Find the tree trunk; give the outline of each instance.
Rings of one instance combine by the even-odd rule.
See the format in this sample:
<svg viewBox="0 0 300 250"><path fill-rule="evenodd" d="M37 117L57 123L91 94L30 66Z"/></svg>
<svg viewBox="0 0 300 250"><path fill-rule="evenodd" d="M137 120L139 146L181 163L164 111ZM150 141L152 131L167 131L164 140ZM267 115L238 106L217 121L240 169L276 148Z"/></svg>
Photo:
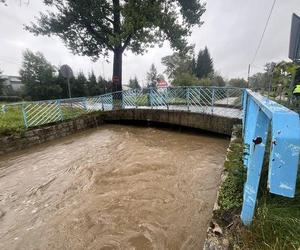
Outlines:
<svg viewBox="0 0 300 250"><path fill-rule="evenodd" d="M113 69L113 75L112 79L113 83L113 92L120 91L122 91L122 56L123 52L121 47L119 46L120 47L116 47L114 52Z"/></svg>
<svg viewBox="0 0 300 250"><path fill-rule="evenodd" d="M122 91L122 55L123 51L122 48L122 44L120 41L119 43L115 45L114 50L113 72L113 79L112 77L113 85L113 91ZM118 37L121 33L121 26L120 5L120 0L113 0L113 24L114 32Z"/></svg>

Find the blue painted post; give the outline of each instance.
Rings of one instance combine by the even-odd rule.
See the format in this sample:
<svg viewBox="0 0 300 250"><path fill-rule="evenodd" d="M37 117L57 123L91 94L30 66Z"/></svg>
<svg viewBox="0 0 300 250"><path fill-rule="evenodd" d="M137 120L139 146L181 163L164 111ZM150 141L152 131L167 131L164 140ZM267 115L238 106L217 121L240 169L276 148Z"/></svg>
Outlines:
<svg viewBox="0 0 300 250"><path fill-rule="evenodd" d="M28 128L27 115L24 105L23 103L22 105L22 111L24 123L25 127Z"/></svg>
<svg viewBox="0 0 300 250"><path fill-rule="evenodd" d="M248 104L247 106L248 102L248 95L246 90L243 90L242 96L242 100L243 114L243 120L242 118L243 126L243 135L245 135L245 127L247 114Z"/></svg>
<svg viewBox="0 0 300 250"><path fill-rule="evenodd" d="M226 93L227 103L228 106L229 102L229 90L231 90L227 88L226 90L225 88Z"/></svg>
<svg viewBox="0 0 300 250"><path fill-rule="evenodd" d="M247 168L249 164L248 158L249 160L249 155L251 155L252 154L251 149L252 140L253 140L255 132L256 127L255 126L257 122L258 117L259 107L254 101L253 99L249 98L248 97L247 103L247 107L246 105L247 111L246 109L247 115L245 121L245 129L244 140L244 144L246 148L244 154L244 164Z"/></svg>
<svg viewBox="0 0 300 250"><path fill-rule="evenodd" d="M190 88L187 88L186 99L187 99L187 103L188 111L190 111Z"/></svg>
<svg viewBox="0 0 300 250"><path fill-rule="evenodd" d="M84 109L87 111L88 110L87 105L87 98L85 96L84 101Z"/></svg>
<svg viewBox="0 0 300 250"><path fill-rule="evenodd" d="M169 99L168 88L166 88L164 92L165 92L164 101L166 103L168 111L169 109Z"/></svg>
<svg viewBox="0 0 300 250"><path fill-rule="evenodd" d="M137 110L138 107L138 90L134 90L135 96L135 106Z"/></svg>
<svg viewBox="0 0 300 250"><path fill-rule="evenodd" d="M62 122L64 119L64 117L63 112L61 106L61 100L58 100L57 103L59 109L60 119Z"/></svg>
<svg viewBox="0 0 300 250"><path fill-rule="evenodd" d="M248 164L247 175L247 179L244 188L243 204L242 209L241 218L244 224L248 225L252 222L255 210L256 201L260 178L263 162L268 131L269 123L269 119L260 109L257 116L257 122L252 124L253 127L255 127L253 140L251 144L251 158Z"/></svg>
<svg viewBox="0 0 300 250"><path fill-rule="evenodd" d="M211 105L211 109L212 115L214 110L214 106L215 92L215 88L212 88L212 94Z"/></svg>
<svg viewBox="0 0 300 250"><path fill-rule="evenodd" d="M151 106L151 109L153 109L153 105L152 100L153 96L151 95L153 95L153 91L151 87L149 93L150 104Z"/></svg>
<svg viewBox="0 0 300 250"><path fill-rule="evenodd" d="M125 106L124 101L124 96L125 96L123 91L121 91L122 92L119 92L120 97L121 95L121 109L124 109Z"/></svg>
<svg viewBox="0 0 300 250"><path fill-rule="evenodd" d="M104 105L103 100L103 96L100 96L101 105L102 107L102 111L104 111Z"/></svg>

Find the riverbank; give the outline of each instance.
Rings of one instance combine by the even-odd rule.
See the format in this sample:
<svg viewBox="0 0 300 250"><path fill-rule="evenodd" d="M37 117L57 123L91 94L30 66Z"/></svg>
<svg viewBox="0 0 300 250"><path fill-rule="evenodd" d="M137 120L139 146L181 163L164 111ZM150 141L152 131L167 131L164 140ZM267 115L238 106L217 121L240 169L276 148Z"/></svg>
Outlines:
<svg viewBox="0 0 300 250"><path fill-rule="evenodd" d="M298 250L300 247L300 174L298 173L297 189L295 198L292 199L271 194L267 190L268 157L269 152L266 152L263 169L261 177L257 207L255 216L252 225L248 227L243 226L239 217L242 204L242 197L243 187L246 176L246 171L243 165L243 155L242 130L240 126L235 126L228 152L225 164L224 180L220 188L217 205L214 210L213 219L208 234L208 241L206 242L205 249L214 249L209 246L219 246L223 249L284 249L288 250L293 249Z"/></svg>

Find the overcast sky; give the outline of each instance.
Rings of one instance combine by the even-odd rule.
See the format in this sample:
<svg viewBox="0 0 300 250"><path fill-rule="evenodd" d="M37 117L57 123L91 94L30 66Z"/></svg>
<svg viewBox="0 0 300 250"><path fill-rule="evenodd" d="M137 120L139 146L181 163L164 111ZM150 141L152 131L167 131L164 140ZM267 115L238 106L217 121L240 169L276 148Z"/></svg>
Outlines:
<svg viewBox="0 0 300 250"><path fill-rule="evenodd" d="M238 77L246 77L248 65L252 60L270 10L273 0L207 0L207 9L203 17L204 24L199 28L194 28L192 35L188 40L196 45L197 51L207 45L214 60L215 69L227 78ZM55 37L36 37L23 29L23 25L33 21L40 11L45 10L40 0L31 0L29 5L24 4L20 5L18 0L8 0L8 6L0 5L0 67L4 74L17 75L21 65L23 51L27 48L34 51L41 51L52 64L56 65L69 64L75 72L82 71L86 74L92 70L97 74L111 79L112 69L112 64L100 58L95 64L88 58L73 55L64 45L60 39ZM253 71L261 71L265 62L287 60L291 19L293 11L300 16L300 0L277 0L271 19L260 50L253 66ZM167 43L161 48L155 47L143 55L137 56L127 51L124 56L123 63L123 84L127 83L130 77L137 76L141 83L145 83L145 76L152 62L156 65L159 72L163 72L165 68L161 64L161 58L172 53Z"/></svg>

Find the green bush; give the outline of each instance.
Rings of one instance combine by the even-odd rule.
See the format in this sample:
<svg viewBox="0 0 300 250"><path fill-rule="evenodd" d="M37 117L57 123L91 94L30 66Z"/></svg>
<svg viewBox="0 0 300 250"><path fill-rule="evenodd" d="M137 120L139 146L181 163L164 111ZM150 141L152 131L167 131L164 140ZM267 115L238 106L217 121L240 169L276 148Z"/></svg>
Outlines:
<svg viewBox="0 0 300 250"><path fill-rule="evenodd" d="M0 102L18 102L22 101L22 98L18 96L0 96Z"/></svg>

